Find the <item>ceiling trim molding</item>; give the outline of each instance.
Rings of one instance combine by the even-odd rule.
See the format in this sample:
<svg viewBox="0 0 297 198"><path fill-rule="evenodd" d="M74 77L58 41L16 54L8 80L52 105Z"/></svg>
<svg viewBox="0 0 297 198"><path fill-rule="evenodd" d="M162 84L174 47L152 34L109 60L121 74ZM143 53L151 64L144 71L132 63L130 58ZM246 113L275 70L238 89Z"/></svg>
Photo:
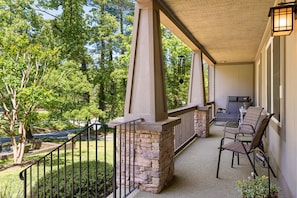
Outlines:
<svg viewBox="0 0 297 198"><path fill-rule="evenodd" d="M160 8L161 11L177 26L184 34L187 38L191 40L191 42L199 48L204 55L208 57L211 62L213 62L213 64L216 64L216 60L212 57L204 47L193 35L186 27L178 18L168 6L166 3L161 0L159 0Z"/></svg>
<svg viewBox="0 0 297 198"><path fill-rule="evenodd" d="M254 62L232 62L228 63L217 63L216 66L224 66L239 65L253 65L256 63Z"/></svg>

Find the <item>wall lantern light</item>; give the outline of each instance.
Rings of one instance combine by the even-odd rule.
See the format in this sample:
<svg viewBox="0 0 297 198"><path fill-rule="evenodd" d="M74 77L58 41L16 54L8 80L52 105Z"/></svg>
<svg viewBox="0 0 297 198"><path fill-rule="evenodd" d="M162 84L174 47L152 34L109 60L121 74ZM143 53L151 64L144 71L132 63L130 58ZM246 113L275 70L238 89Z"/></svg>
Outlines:
<svg viewBox="0 0 297 198"><path fill-rule="evenodd" d="M272 36L286 36L290 35L293 30L293 26L295 17L294 15L296 10L296 0L295 2L281 3L277 6L275 7L271 7L268 16L271 17L272 17Z"/></svg>

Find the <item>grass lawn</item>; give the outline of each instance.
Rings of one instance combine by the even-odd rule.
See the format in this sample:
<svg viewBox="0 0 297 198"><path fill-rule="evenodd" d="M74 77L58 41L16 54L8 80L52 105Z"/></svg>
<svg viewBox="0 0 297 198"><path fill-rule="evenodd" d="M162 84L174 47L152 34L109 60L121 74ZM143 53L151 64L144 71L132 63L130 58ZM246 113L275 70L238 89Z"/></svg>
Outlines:
<svg viewBox="0 0 297 198"><path fill-rule="evenodd" d="M13 167L0 172L1 181L0 184L0 198L6 198L23 197L23 193L22 195L23 189L23 183L19 178L19 173L23 168L18 166L17 167Z"/></svg>
<svg viewBox="0 0 297 198"><path fill-rule="evenodd" d="M0 171L0 176L1 180L0 185L0 198L4 198L21 197L23 196L23 181L19 177L19 173L26 167L17 166L13 166L13 167ZM95 160L96 154L96 145L95 141L89 141L89 147L86 141L82 141L80 146L79 142L76 143L73 155L72 156L71 149L67 149L66 156L66 161L64 159L64 149L60 149L59 159L60 168L66 162L66 164L71 164L72 160L77 163L80 159L86 162L88 157L90 161ZM114 141L110 140L106 142L106 152L107 154L106 159L107 163L112 164L113 158L113 142ZM104 148L104 141L97 141L97 158L100 162L104 160L104 154L103 156ZM43 153L41 154L33 154L25 157L24 160L25 162L31 160L36 160L48 153ZM53 164L58 165L57 155L57 151L53 153L52 158ZM7 160L0 160L0 165L5 165L12 164L12 159ZM46 172L50 171L49 160L46 160L45 167L46 165ZM36 173L33 171L33 178L35 178ZM89 155L87 155L87 151L89 151ZM53 169L57 169L56 165Z"/></svg>

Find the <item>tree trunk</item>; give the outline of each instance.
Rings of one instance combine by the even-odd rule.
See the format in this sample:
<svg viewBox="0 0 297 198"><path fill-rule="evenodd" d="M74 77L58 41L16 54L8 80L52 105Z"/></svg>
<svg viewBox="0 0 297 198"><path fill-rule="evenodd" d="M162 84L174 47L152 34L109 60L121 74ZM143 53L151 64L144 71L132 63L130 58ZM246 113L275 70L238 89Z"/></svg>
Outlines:
<svg viewBox="0 0 297 198"><path fill-rule="evenodd" d="M32 139L33 139L32 131L30 125L28 125L25 127L26 133L26 139L29 139L27 140Z"/></svg>
<svg viewBox="0 0 297 198"><path fill-rule="evenodd" d="M23 159L25 147L26 141L26 131L24 125L24 123L20 122L19 125L19 138L18 143L15 138L16 137L12 137L13 150L14 158L14 164L21 164Z"/></svg>
<svg viewBox="0 0 297 198"><path fill-rule="evenodd" d="M103 82L100 83L99 92L99 108L103 110L104 112L105 110L105 86Z"/></svg>

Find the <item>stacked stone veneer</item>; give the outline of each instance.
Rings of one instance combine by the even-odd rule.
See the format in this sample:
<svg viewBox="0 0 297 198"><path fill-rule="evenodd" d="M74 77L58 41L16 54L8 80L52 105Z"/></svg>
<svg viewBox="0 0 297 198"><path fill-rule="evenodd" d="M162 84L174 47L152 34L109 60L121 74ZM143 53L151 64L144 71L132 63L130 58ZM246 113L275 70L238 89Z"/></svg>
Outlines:
<svg viewBox="0 0 297 198"><path fill-rule="evenodd" d="M117 151L121 159L117 159L122 163L122 166L117 165L117 181L118 185L122 185L126 184L126 188L132 181L135 174L135 180L140 190L154 193L158 193L173 179L174 171L174 136L173 127L163 130L147 130L142 128L155 128L153 127L140 127L138 126L136 130L132 131L118 130L117 135L118 146ZM119 184L120 168L121 167L121 182ZM123 144L125 140L127 144ZM121 148L121 153L119 149L119 148ZM122 143L119 142L120 139Z"/></svg>
<svg viewBox="0 0 297 198"><path fill-rule="evenodd" d="M198 110L195 110L194 117L194 127L195 133L196 133L198 137L204 137L204 138L209 136L209 107L200 107L202 108L198 108Z"/></svg>

